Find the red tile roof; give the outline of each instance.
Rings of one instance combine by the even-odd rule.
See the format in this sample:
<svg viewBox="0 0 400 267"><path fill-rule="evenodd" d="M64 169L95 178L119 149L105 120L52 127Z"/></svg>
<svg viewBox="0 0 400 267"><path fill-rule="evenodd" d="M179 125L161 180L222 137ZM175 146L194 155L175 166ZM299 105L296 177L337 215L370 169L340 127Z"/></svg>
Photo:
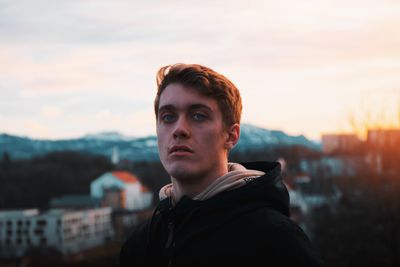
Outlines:
<svg viewBox="0 0 400 267"><path fill-rule="evenodd" d="M113 174L112 175L116 177L120 180L126 183L134 183L138 182L138 178L132 174L126 171L115 171L111 173Z"/></svg>
<svg viewBox="0 0 400 267"><path fill-rule="evenodd" d="M147 187L143 185L142 184L141 191L142 192L144 193L145 192L150 192L150 189Z"/></svg>

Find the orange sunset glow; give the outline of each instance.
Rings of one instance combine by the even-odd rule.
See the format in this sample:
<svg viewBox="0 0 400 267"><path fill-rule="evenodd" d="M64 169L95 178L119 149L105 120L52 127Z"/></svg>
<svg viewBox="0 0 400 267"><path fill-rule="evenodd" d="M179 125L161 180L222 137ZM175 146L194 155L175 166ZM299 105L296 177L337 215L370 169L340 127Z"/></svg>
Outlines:
<svg viewBox="0 0 400 267"><path fill-rule="evenodd" d="M243 122L270 129L282 130L293 135L302 135L318 141L323 133L354 132L365 137L366 128L398 128L400 124L399 112L400 98L400 38L398 32L400 25L400 3L396 1L358 1L228 1L195 3L174 1L167 5L152 2L110 1L45 1L35 2L3 1L0 10L0 20L3 25L0 29L0 132L33 137L53 139L78 137L85 134L106 131L116 131L131 136L155 134L153 107L156 71L162 66L178 62L204 64L229 77L241 90L244 105Z"/></svg>

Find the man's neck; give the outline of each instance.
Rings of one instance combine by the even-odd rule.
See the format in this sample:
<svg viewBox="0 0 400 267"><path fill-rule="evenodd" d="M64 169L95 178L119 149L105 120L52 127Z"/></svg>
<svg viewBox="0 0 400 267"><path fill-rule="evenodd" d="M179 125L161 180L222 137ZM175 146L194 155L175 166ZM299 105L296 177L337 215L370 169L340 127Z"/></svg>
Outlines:
<svg viewBox="0 0 400 267"><path fill-rule="evenodd" d="M172 193L173 198L177 203L182 196L186 196L192 198L204 191L208 186L218 178L224 175L228 172L228 168L226 164L226 167L221 169L220 171L209 175L205 177L199 177L196 179L192 179L188 182L182 182L175 178L171 176L172 186L173 184Z"/></svg>

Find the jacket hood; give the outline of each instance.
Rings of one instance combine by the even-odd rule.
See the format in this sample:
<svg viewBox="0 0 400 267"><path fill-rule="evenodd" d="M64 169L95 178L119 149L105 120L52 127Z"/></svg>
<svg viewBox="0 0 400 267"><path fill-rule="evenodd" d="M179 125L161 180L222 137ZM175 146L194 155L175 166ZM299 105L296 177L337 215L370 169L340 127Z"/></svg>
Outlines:
<svg viewBox="0 0 400 267"><path fill-rule="evenodd" d="M255 179L249 183L247 188L245 187L243 188L243 192L237 192L243 195L238 197L238 201L244 201L248 200L251 201L258 200L265 203L269 207L274 209L287 216L289 216L289 195L286 187L283 182L282 178L281 165L279 162L251 162L247 163L240 163L248 169L256 169L265 172L265 175L259 178L260 179Z"/></svg>
<svg viewBox="0 0 400 267"><path fill-rule="evenodd" d="M226 191L232 190L240 187L246 185L248 181L265 175L263 171L247 169L243 165L236 163L228 162L228 172L225 174L217 178L204 189L199 193L191 198L194 200L205 200L211 198L220 193ZM161 188L159 194L160 200L167 198L171 198L174 205L180 200L181 195L175 193L173 184L170 183Z"/></svg>
<svg viewBox="0 0 400 267"><path fill-rule="evenodd" d="M289 217L289 197L288 192L282 180L281 173L281 166L279 162L240 162L241 165L250 170L259 170L266 174L255 179L246 179L247 184L239 188L233 190L222 192L212 198L204 200L194 200L184 196L179 201L173 208L175 215L180 215L184 216L188 213L203 212L217 212L220 210L230 210L234 213L244 212L262 207L269 207ZM173 207L170 199L165 199L160 202L157 210L163 214L169 213Z"/></svg>

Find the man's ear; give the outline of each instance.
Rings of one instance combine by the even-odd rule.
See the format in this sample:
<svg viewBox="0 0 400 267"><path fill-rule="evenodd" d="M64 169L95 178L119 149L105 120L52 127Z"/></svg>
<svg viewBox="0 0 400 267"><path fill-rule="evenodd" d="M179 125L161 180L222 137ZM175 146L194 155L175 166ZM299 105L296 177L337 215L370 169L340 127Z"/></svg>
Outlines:
<svg viewBox="0 0 400 267"><path fill-rule="evenodd" d="M230 150L238 143L240 135L240 125L236 123L235 123L228 128L227 133L227 139L225 143L225 148L229 150Z"/></svg>

